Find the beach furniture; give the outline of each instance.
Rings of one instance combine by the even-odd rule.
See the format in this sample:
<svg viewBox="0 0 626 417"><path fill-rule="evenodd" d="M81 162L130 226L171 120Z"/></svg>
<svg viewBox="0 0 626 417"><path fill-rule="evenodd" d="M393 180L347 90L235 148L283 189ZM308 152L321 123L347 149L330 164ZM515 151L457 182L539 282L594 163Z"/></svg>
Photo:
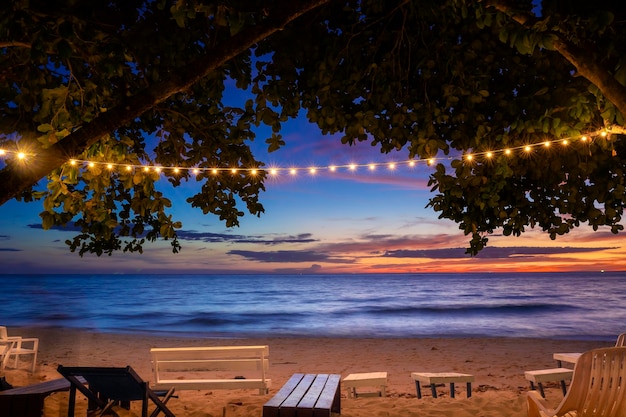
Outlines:
<svg viewBox="0 0 626 417"><path fill-rule="evenodd" d="M545 398L545 394L543 386L543 383L551 381L559 381L564 396L567 393L566 380L571 380L573 371L572 369L559 367L561 368L554 368L525 371L524 373L525 379L529 381L531 390L538 389L541 396ZM536 383L537 389L535 386Z"/></svg>
<svg viewBox="0 0 626 417"><path fill-rule="evenodd" d="M15 342L14 340L9 340L7 333L6 327L0 325L0 370L4 370L4 369L9 358L9 352L14 348Z"/></svg>
<svg viewBox="0 0 626 417"><path fill-rule="evenodd" d="M367 395L371 393L357 393L357 388L366 387L375 387L379 389L374 393L376 396L386 397L387 377L387 372L371 372L369 373L355 373L347 375L342 381L343 388L348 390L348 397L353 397L355 398L359 395Z"/></svg>
<svg viewBox="0 0 626 417"><path fill-rule="evenodd" d="M583 353L577 352L559 352L553 354L553 359L556 359L558 369L564 367L562 366L563 362L569 363L571 364L575 364L579 358L582 354Z"/></svg>
<svg viewBox="0 0 626 417"><path fill-rule="evenodd" d="M263 417L301 416L330 417L332 413L340 413L341 405L341 376L337 374L307 374L295 373L270 400L263 405Z"/></svg>
<svg viewBox="0 0 626 417"><path fill-rule="evenodd" d="M119 405L128 409L130 401L141 401L141 417L148 417L148 408L150 400L156 407L149 417L155 417L162 411L166 417L176 417L165 405L173 395L174 389L158 394L150 388L148 383L142 380L132 367L128 366L122 368L112 367L65 367L59 364L58 372L65 377L70 384L70 388L68 411L68 417L74 417L76 398L76 391L81 392L88 400L88 414L97 409L103 415L114 406Z"/></svg>
<svg viewBox="0 0 626 417"><path fill-rule="evenodd" d="M553 358L557 361L557 367L562 367L562 363L565 362L575 364L582 353L578 352L561 352L553 354ZM622 347L626 346L626 333L623 333L618 336L616 340L615 347Z"/></svg>
<svg viewBox="0 0 626 417"><path fill-rule="evenodd" d="M20 356L29 356L32 360L30 367L31 372L35 371L38 350L39 340L38 338L27 338L19 336L8 336L7 328L4 326L0 326L0 352L3 356L0 356L0 365L1 369L4 369L8 363L11 356L14 356L14 363L13 367L16 368L19 366L19 362Z"/></svg>
<svg viewBox="0 0 626 417"><path fill-rule="evenodd" d="M474 380L474 375L469 374L446 372L435 373L425 372L412 372L411 377L415 382L418 400L422 397L420 384L430 385L433 398L437 398L436 385L450 383L450 395L453 399L455 396L455 383L466 383L467 393L467 398L471 397L471 384Z"/></svg>
<svg viewBox="0 0 626 417"><path fill-rule="evenodd" d="M154 379L153 389L167 389L172 388L188 390L221 389L258 389L261 395L267 394L271 385L271 380L266 376L269 366L269 346L265 345L258 346L234 346L154 348L150 349Z"/></svg>
<svg viewBox="0 0 626 417"><path fill-rule="evenodd" d="M576 363L569 390L559 405L555 408L551 408L544 397L534 390L527 393L528 417L548 417L570 415L575 415L579 417L626 417L626 392L624 388L624 381L626 381L626 347L611 347L591 350L582 354Z"/></svg>
<svg viewBox="0 0 626 417"><path fill-rule="evenodd" d="M49 395L58 392L70 390L70 383L65 377L56 379L22 387L17 387L2 391L0 391L0 415L3 417L42 417L44 414L44 399Z"/></svg>

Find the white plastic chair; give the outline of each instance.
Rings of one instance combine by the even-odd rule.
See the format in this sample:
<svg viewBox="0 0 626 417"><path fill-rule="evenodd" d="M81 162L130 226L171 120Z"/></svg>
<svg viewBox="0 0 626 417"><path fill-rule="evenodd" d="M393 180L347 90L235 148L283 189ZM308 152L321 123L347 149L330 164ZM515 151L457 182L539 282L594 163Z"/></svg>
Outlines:
<svg viewBox="0 0 626 417"><path fill-rule="evenodd" d="M1 369L5 368L11 356L14 356L14 368L17 368L19 364L19 356L25 356L32 355L31 373L35 371L38 350L39 338L26 338L19 336L8 336L7 330L5 326L0 326L0 351L2 356L0 357Z"/></svg>
<svg viewBox="0 0 626 417"><path fill-rule="evenodd" d="M4 370L9 358L9 353L14 347L15 343L13 340L9 340L8 337L6 327L0 325L0 370Z"/></svg>
<svg viewBox="0 0 626 417"><path fill-rule="evenodd" d="M624 417L626 408L626 392L624 388L624 381L626 381L626 347L611 347L591 350L583 353L576 363L570 387L561 403L555 408L551 408L547 401L536 391L527 392L528 417L557 417L566 416L589 417Z"/></svg>

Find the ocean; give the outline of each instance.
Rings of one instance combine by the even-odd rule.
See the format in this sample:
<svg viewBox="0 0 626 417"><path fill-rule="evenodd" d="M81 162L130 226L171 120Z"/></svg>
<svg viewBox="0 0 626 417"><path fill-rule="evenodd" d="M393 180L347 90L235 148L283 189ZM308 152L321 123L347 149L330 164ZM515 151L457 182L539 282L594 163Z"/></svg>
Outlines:
<svg viewBox="0 0 626 417"><path fill-rule="evenodd" d="M396 338L403 337L522 337L613 341L618 334L626 331L626 272L586 273L391 274L359 275L141 275L0 275L0 325L11 326L74 328L103 332L164 334L223 338L291 336Z"/></svg>

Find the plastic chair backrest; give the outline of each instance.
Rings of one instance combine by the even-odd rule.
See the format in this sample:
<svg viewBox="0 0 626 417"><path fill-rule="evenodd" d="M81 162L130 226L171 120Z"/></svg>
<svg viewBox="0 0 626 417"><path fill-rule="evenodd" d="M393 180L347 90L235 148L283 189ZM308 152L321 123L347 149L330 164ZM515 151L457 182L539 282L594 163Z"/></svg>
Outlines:
<svg viewBox="0 0 626 417"><path fill-rule="evenodd" d="M592 350L583 354L576 364L571 384L566 396L557 409L557 414L561 415L570 411L577 411L577 417L624 417L624 411L626 407L626 393L622 382L626 379L626 347L612 347Z"/></svg>

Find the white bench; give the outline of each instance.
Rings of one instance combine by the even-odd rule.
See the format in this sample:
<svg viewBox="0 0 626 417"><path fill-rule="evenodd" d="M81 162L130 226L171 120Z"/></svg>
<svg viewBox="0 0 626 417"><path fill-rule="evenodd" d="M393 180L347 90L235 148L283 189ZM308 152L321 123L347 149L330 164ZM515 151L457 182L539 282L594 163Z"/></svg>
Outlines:
<svg viewBox="0 0 626 417"><path fill-rule="evenodd" d="M567 393L566 380L571 380L573 375L573 370L568 368L552 368L550 369L546 369L525 371L525 379L529 381L531 390L535 390L535 383L537 384L541 396L545 398L544 389L542 383L552 381L560 381L561 388L564 396Z"/></svg>
<svg viewBox="0 0 626 417"><path fill-rule="evenodd" d="M450 383L450 397L455 398L455 383L459 382L460 383L465 382L467 390L467 398L471 397L471 384L474 380L474 376L470 374L447 372L438 373L418 372L412 372L410 377L415 381L417 394L418 399L422 397L420 386L420 383L430 385L433 398L437 398L436 384Z"/></svg>
<svg viewBox="0 0 626 417"><path fill-rule="evenodd" d="M151 348L151 356L155 383L150 385L153 390L175 388L181 390L231 389L258 389L261 395L268 393L271 385L271 380L266 378L266 373L269 367L269 346L236 346L202 347Z"/></svg>
<svg viewBox="0 0 626 417"><path fill-rule="evenodd" d="M348 397L357 398L358 394L364 396L370 394L374 394L378 396L384 397L386 396L387 378L387 372L372 372L368 373L360 373L350 374L343 379L342 384L344 388L348 390ZM365 393L357 394L356 388L365 387L375 387L379 388L379 391L372 393Z"/></svg>

